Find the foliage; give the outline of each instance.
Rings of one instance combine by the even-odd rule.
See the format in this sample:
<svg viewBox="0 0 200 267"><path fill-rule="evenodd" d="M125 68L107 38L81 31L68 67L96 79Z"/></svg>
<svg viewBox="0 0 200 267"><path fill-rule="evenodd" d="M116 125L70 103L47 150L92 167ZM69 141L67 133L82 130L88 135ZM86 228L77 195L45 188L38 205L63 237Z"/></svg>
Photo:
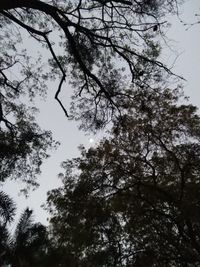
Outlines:
<svg viewBox="0 0 200 267"><path fill-rule="evenodd" d="M13 238L13 242L11 247L10 256L10 260L11 266L17 266L21 267L30 266L42 266L41 263L44 256L45 256L47 243L47 233L45 227L39 223L33 223L32 215L33 211L27 208L22 214L17 225Z"/></svg>
<svg viewBox="0 0 200 267"><path fill-rule="evenodd" d="M40 167L43 160L48 157L47 150L52 147L53 148L56 144L53 140L50 131L42 131L35 121L35 114L37 109L21 103L23 102L21 101L28 102L28 97L31 101L36 94L45 94L45 87L40 76L40 69L34 67L34 61L26 55L25 51L16 45L20 40L20 36L16 34L17 32L16 28L11 27L9 22L1 18L1 30L0 37L1 41L0 46L0 128L0 181L3 182L8 178L25 180L28 187L31 185L36 186L37 184L35 177L40 173ZM43 88L41 92L41 87Z"/></svg>
<svg viewBox="0 0 200 267"><path fill-rule="evenodd" d="M41 130L35 121L36 109L22 103L33 100L39 95L46 95L48 79L60 80L55 97L67 117L68 111L59 97L67 77L74 89L70 111L70 118L81 121L81 128L98 130L112 119L113 123L110 138L103 140L98 146L87 150L81 148L81 157L62 163L66 173L61 175L64 186L48 193L47 208L51 214L51 219L48 236L46 228L40 224L33 223L31 210L27 209L23 212L13 235L9 233L8 225L13 219L15 212L15 206L10 198L0 191L0 265L4 264L17 267L32 266L151 266L185 266L192 267L200 265L199 206L200 118L195 107L186 103L178 88L173 90L166 88L167 77L174 74L159 60L160 51L159 38L164 36L163 30L167 25L164 19L166 14L175 12L180 0L137 0L97 0L93 1L83 0L68 1L60 0L1 0L0 5L0 156L0 181L4 182L8 177L25 181L29 185L37 185L35 176L40 173L41 162L47 157L47 149L55 145L50 132ZM47 67L43 71L43 58L33 51L31 53L22 48L28 39L28 35L42 47L42 53L47 49L51 55Z"/></svg>
<svg viewBox="0 0 200 267"><path fill-rule="evenodd" d="M0 192L0 265L2 266L6 261L6 252L8 251L11 244L11 237L7 227L9 223L10 223L13 221L15 213L15 209L16 209L15 205L13 201L8 195L1 191Z"/></svg>
<svg viewBox="0 0 200 267"><path fill-rule="evenodd" d="M0 262L1 266L22 267L28 266L32 267L39 266L48 266L44 264L47 257L48 245L48 237L46 227L38 223L33 223L33 212L27 208L21 215L16 227L14 233L10 233L9 229L8 220L3 224L1 222L0 229L1 241L0 246ZM5 200L0 202L0 207L8 212L10 219L13 219L13 212L3 205L7 201L8 205L14 207L13 201L6 195L2 192L1 197ZM3 218L3 216L0 217Z"/></svg>
<svg viewBox="0 0 200 267"><path fill-rule="evenodd" d="M20 94L25 91L33 95L37 92L43 92L43 83L49 78L59 78L60 82L55 97L67 116L67 111L59 96L66 76L74 87L73 97L70 116L75 119L82 120L82 127L92 127L98 128L103 126L114 116L116 111L121 112L120 99L130 98L123 90L131 83L143 85L140 77L147 74L145 66L138 67L138 62L145 62L170 74L172 73L167 67L152 56L160 36L164 37L163 30L166 24L164 20L165 15L169 13L176 13L179 0L164 0L160 1L140 0L91 1L85 0L66 1L62 0L41 1L37 0L2 0L0 4L0 16L2 32L1 36L3 49L0 56L1 60L0 75L5 87L15 94ZM52 68L49 73L43 73L40 63L36 65L40 71L33 67L34 58L29 57L24 49L20 54L17 41L25 39L25 31L39 43L49 50L52 57L48 62ZM8 71L16 70L16 67L20 68L20 79L10 79ZM151 54L143 53L150 48ZM9 53L5 51L9 48Z"/></svg>
<svg viewBox="0 0 200 267"><path fill-rule="evenodd" d="M81 147L82 156L62 163L66 173L61 175L63 186L48 193L48 209L51 214L51 222L50 226L58 247L63 254L60 258L60 266L192 266L199 266L200 262L199 254L200 250L200 224L199 215L200 211L199 200L200 186L199 182L200 172L200 118L195 107L186 103L180 89L171 90L167 89L140 90L135 91L135 98L127 103L127 112L121 120L116 120L110 139L103 140L97 147L91 147L88 151Z"/></svg>
<svg viewBox="0 0 200 267"><path fill-rule="evenodd" d="M16 210L15 204L14 204L12 199L5 193L2 191L0 191L0 209L1 225L6 225L8 223L12 222L13 218L13 217L15 214L15 208Z"/></svg>
<svg viewBox="0 0 200 267"><path fill-rule="evenodd" d="M0 127L0 181L4 182L8 177L14 179L19 179L26 182L27 188L31 186L37 186L36 177L40 172L40 168L43 160L48 157L47 150L50 148L56 147L57 143L53 141L50 131L42 131L36 123L33 116L28 114L26 109L22 106L16 106L15 107L13 103L10 112L14 112L16 123L12 124L6 120L6 127ZM9 108L8 105L5 107Z"/></svg>

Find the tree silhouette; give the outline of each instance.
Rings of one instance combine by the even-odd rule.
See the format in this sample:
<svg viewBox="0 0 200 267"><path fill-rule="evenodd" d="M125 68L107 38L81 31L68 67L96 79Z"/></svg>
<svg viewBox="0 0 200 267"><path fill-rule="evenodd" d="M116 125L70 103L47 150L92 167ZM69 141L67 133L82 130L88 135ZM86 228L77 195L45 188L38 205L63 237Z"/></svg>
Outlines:
<svg viewBox="0 0 200 267"><path fill-rule="evenodd" d="M200 262L199 254L200 244L199 230L200 226L199 213L199 183L200 149L199 143L200 131L200 118L196 111L196 107L186 103L181 97L180 90L159 89L152 91L139 89L134 92L138 96L127 104L127 113L122 120L116 120L110 139L104 140L96 147L86 150L82 148L82 157L63 162L65 172L62 176L63 186L49 192L48 201L48 208L51 214L51 227L58 247L62 248L63 256L59 258L64 266L199 266ZM69 255L70 260L65 258L65 254Z"/></svg>
<svg viewBox="0 0 200 267"><path fill-rule="evenodd" d="M145 0L135 1L89 1L85 0L67 1L11 0L3 0L0 4L0 8L3 46L8 50L2 49L0 75L3 86L17 94L25 91L33 96L38 91L44 91L44 83L48 77L59 77L60 81L55 97L68 117L68 113L59 96L66 77L75 88L71 109L71 117L83 120L82 127L86 127L85 120L91 128L93 124L97 128L101 127L112 118L116 110L120 112L121 108L119 100L131 97L130 92L127 96L125 89L130 82L143 87L145 83L141 77L150 75L143 64L137 65L141 61L149 65L153 68L158 68L171 74L170 70L152 54L158 53L157 35L163 35L162 30L166 24L164 20L165 14L176 12L179 1L175 0L149 1ZM17 44L20 40L19 32L25 34L22 28L38 42L48 49L51 54L50 64L51 70L47 73L42 72L42 67L32 58L27 56L26 51L20 51ZM20 79L9 79L8 70L16 69L17 66L21 71ZM60 39L58 52L53 43ZM152 52L145 53L146 49ZM34 67L35 63L39 69Z"/></svg>
<svg viewBox="0 0 200 267"><path fill-rule="evenodd" d="M47 256L48 246L48 237L47 232L45 227L39 223L34 223L32 217L33 211L27 208L21 215L16 227L14 233L9 233L8 224L4 225L4 230L1 225L1 255L0 253L1 266L21 267L30 266L45 266L44 264ZM13 219L12 213L13 212L9 211L9 217ZM13 205L13 203L9 202L9 206L11 204ZM5 194L3 194L4 198L5 198Z"/></svg>
<svg viewBox="0 0 200 267"><path fill-rule="evenodd" d="M8 124L11 124L8 128L3 126L3 122L0 126L0 181L5 182L7 178L17 179L25 182L27 190L31 186L37 186L36 176L40 173L40 168L42 163L48 156L47 150L56 146L56 142L52 138L50 131L42 131L38 125L34 121L34 117L27 114L25 109L21 106L14 109L10 110L11 115L14 113L15 118L15 122L12 124L9 121Z"/></svg>
<svg viewBox="0 0 200 267"><path fill-rule="evenodd" d="M7 194L2 191L0 191L0 266L3 266L3 263L7 262L6 259L6 255L11 245L11 237L7 227L9 223L10 223L13 221L15 213L15 209L16 209L15 205L13 201Z"/></svg>

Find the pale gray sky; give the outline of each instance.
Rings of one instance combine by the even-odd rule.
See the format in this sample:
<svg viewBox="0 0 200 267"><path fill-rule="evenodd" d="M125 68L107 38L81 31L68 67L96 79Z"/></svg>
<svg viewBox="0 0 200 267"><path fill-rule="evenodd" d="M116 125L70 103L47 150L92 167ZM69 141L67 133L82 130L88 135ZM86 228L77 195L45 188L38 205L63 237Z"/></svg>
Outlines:
<svg viewBox="0 0 200 267"><path fill-rule="evenodd" d="M48 97L46 102L38 102L40 109L40 114L38 118L39 123L43 129L48 129L52 131L55 139L60 141L61 145L42 166L42 173L38 180L41 186L36 191L30 192L30 196L27 200L23 195L18 196L19 188L22 186L16 182L9 182L5 184L4 189L16 201L18 208L18 215L25 208L28 206L34 209L35 216L35 220L46 224L47 213L39 206L46 201L46 192L51 189L57 187L60 183L57 177L58 173L63 170L60 167L60 163L66 159L78 156L79 154L77 147L81 144L84 144L87 148L91 145L89 141L91 137L98 141L104 134L100 133L95 137L91 136L87 136L82 132L78 130L76 123L68 121L65 117L63 112L54 99L54 96L56 85L50 84L49 89ZM172 27L168 30L167 35L170 40L170 45L180 55L176 61L173 71L182 76L187 80L184 87L186 95L190 96L190 101L194 104L200 107L200 50L200 24L195 25L188 30L180 23L178 19L174 17L170 22L172 23ZM186 0L186 2L180 9L181 14L180 18L186 22L194 22L198 19L194 15L195 13L200 12L200 0ZM175 58L176 54L166 50L165 53L165 57L170 65ZM65 93L65 98L67 91L71 92L68 88Z"/></svg>

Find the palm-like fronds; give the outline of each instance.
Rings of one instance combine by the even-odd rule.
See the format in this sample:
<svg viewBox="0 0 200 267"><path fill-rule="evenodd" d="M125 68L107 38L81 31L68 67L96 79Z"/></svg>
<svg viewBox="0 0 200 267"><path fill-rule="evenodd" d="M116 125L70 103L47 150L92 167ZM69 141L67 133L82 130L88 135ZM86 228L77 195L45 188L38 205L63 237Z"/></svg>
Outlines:
<svg viewBox="0 0 200 267"><path fill-rule="evenodd" d="M28 266L36 266L41 259L41 254L45 252L47 240L46 228L42 225L38 223L33 223L33 211L27 208L25 209L20 218L13 236L13 240L11 248L12 255L11 262L11 266L21 266L19 267Z"/></svg>
<svg viewBox="0 0 200 267"><path fill-rule="evenodd" d="M13 201L5 192L1 191L0 192L0 218L1 224L7 225L5 224L12 222L14 218L16 207Z"/></svg>
<svg viewBox="0 0 200 267"><path fill-rule="evenodd" d="M33 211L28 208L26 208L23 213L22 213L16 228L14 236L15 242L17 242L20 240L17 240L22 238L22 236L26 236L30 228L32 227L33 223Z"/></svg>
<svg viewBox="0 0 200 267"><path fill-rule="evenodd" d="M16 207L14 202L13 201L5 192L1 191L0 192L0 266L1 266L5 263L7 263L7 259L9 254L10 248L12 245L12 239L10 234L8 230L8 223L12 222L14 218Z"/></svg>
<svg viewBox="0 0 200 267"><path fill-rule="evenodd" d="M43 266L41 262L42 262L46 254L47 242L47 236L46 227L38 223L34 223L33 218L33 211L28 208L25 209L22 213L13 235L9 234L8 223L13 222L16 207L13 201L7 194L0 190L0 266L8 266L23 267L27 266L31 267L36 266Z"/></svg>
<svg viewBox="0 0 200 267"><path fill-rule="evenodd" d="M23 267L27 266L31 267L36 266L43 266L43 261L46 256L47 244L47 236L46 227L38 223L34 223L33 218L33 211L28 208L25 209L22 213L13 235L9 234L8 224L14 219L15 209L15 205L11 198L4 192L0 191L0 266L8 266Z"/></svg>

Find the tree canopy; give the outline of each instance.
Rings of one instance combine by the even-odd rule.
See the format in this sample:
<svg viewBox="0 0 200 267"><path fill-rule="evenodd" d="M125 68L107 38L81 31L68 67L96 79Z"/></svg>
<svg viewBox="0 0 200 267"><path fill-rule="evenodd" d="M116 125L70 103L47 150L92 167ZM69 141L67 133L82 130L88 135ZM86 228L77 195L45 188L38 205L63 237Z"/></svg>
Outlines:
<svg viewBox="0 0 200 267"><path fill-rule="evenodd" d="M36 186L38 185L36 177L41 172L40 168L42 163L44 159L48 157L47 149L55 147L57 143L53 141L52 136L50 131L42 131L35 121L33 116L26 113L28 111L21 105L16 107L13 103L9 103L6 101L2 101L2 105L6 103L4 111L9 117L10 113L16 117L14 123L12 123L3 117L1 122L6 122L0 125L0 180L1 182L5 182L7 178L16 179L26 182L26 186L27 190L30 186Z"/></svg>
<svg viewBox="0 0 200 267"><path fill-rule="evenodd" d="M46 1L32 0L7 0L0 3L1 42L0 49L0 181L5 181L7 177L15 178L19 177L30 185L37 185L35 178L40 171L40 166L43 160L48 155L47 150L55 144L49 131L42 131L35 121L35 109L34 99L40 95L45 96L47 89L47 83L49 79L56 80L59 84L55 91L55 97L61 106L66 115L81 121L82 128L92 130L101 128L115 116L124 113L123 102L133 97L133 90L129 90L130 84L144 88L152 86L161 81L162 72L170 74L170 70L158 60L160 49L158 42L159 36L163 36L163 30L166 24L164 17L166 13L177 11L177 0L148 1L144 0L136 1ZM75 88L72 94L71 108L67 111L63 100L58 97L63 87L67 87L66 80ZM51 56L47 63L42 56L44 49L48 50ZM32 47L26 47L28 36L32 38ZM33 50L41 50L40 56ZM39 44L35 49L35 42ZM28 104L28 100L33 102Z"/></svg>
<svg viewBox="0 0 200 267"><path fill-rule="evenodd" d="M158 89L152 92L139 90L135 92L137 96L135 100L128 103L128 112L122 120L116 122L112 130L111 137L104 140L96 147L86 150L81 147L81 157L63 163L64 172L61 176L64 186L49 192L48 201L48 208L51 213L51 227L58 246L65 255L61 258L61 266L109 266L199 266L200 262L199 253L200 249L199 222L199 179L200 147L199 143L200 133L200 118L196 111L196 107L186 103L181 97L179 89L173 90L166 89L162 90Z"/></svg>
<svg viewBox="0 0 200 267"><path fill-rule="evenodd" d="M33 223L33 211L28 208L24 210L20 217L14 232L9 231L9 223L14 219L15 205L13 201L9 196L2 192L0 192L0 208L1 212L0 231L0 265L3 266L21 267L30 266L46 266L45 261L47 256L48 248L48 237L46 227L39 223Z"/></svg>
<svg viewBox="0 0 200 267"><path fill-rule="evenodd" d="M50 131L45 131L40 128L35 118L37 111L34 101L39 96L45 97L49 89L51 80L56 81L55 97L67 117L78 120L84 130L98 130L111 121L109 135L97 145L87 150L80 146L81 156L61 163L65 171L60 176L64 185L49 192L46 207L50 214L50 224L48 228L32 221L32 210L27 209L22 213L14 233L10 233L8 226L14 219L16 205L6 193L0 191L0 265L9 265L14 267L37 266L105 267L116 266L137 266L195 267L200 265L200 207L199 203L200 149L200 117L195 106L188 104L180 86L173 85L169 89L169 81L174 74L160 59L162 48L159 41L168 25L165 15L177 13L181 0L77 0L71 1L57 0L0 0L0 182L4 182L8 178L20 179L33 186L37 185L35 178L39 173L43 159L48 158L48 149L56 146ZM73 89L70 107L66 108L62 91L70 85ZM30 41L33 46L24 47ZM50 57L46 60L46 50Z"/></svg>
<svg viewBox="0 0 200 267"><path fill-rule="evenodd" d="M40 173L40 169L43 159L48 157L47 149L54 147L56 144L52 138L51 132L42 130L36 122L35 117L37 110L34 103L28 103L28 99L33 100L34 96L38 95L45 94L45 86L40 78L40 68L35 66L36 62L28 56L22 46L18 46L21 40L16 28L11 26L9 22L4 19L1 14L0 19L1 26L0 37L1 40L0 47L0 129L0 182L4 182L7 178L20 179L26 182L28 186L32 185L37 186L36 175Z"/></svg>
<svg viewBox="0 0 200 267"><path fill-rule="evenodd" d="M68 117L68 112L59 96L66 79L73 85L74 89L70 115L73 118L82 120L82 126L86 128L94 126L97 128L101 127L112 118L116 110L120 113L123 108L120 104L121 99L130 97L131 92L127 94L126 89L131 82L141 87L147 86L146 82L151 68L156 67L171 74L169 69L156 58L159 53L158 37L164 35L163 30L167 24L164 18L166 14L177 12L177 6L180 1L174 0L151 1L147 0L113 1L69 1L9 0L0 2L0 16L3 32L1 37L2 43L10 53L2 51L1 78L3 85L16 92L20 93L24 85L32 95L36 94L37 89L44 91L43 84L47 78L59 78L60 82L55 94L55 97ZM51 55L49 62L51 69L48 73L43 73L39 64L40 72L31 65L31 56L26 54L25 49L21 55L16 47L16 42L22 40L25 33L22 29L26 30L34 39L50 51ZM19 81L10 79L7 74L6 70L10 71L20 63L22 77ZM145 65L149 65L148 69Z"/></svg>

